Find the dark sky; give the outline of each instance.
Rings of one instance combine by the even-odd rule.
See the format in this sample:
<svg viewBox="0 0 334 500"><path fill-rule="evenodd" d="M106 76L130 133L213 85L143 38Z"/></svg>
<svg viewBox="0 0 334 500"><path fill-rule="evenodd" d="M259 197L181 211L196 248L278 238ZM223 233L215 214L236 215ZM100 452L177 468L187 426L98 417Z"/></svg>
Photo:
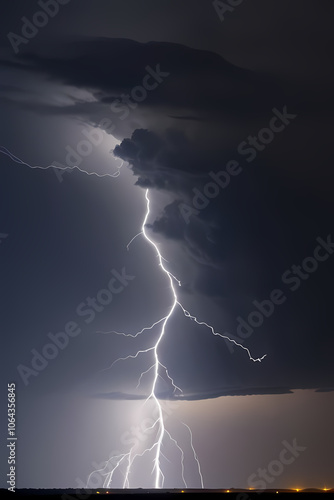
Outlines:
<svg viewBox="0 0 334 500"><path fill-rule="evenodd" d="M185 316L178 305L170 318L158 349L159 359L182 392L174 390L162 366L155 393L171 410L167 411L168 429L184 449L186 485L199 487L199 476L184 421L191 429L206 488L253 486L259 470L278 458L285 443L295 440L306 450L264 484L268 487L332 487L334 384L332 319L334 255L332 141L334 100L332 91L334 83L330 2L252 0L219 14L211 1L72 0L61 6L51 1L42 17L39 2L15 0L1 9L0 70L1 133L0 240L3 402L8 382L16 381L18 438L17 485L21 487L77 487L114 452L128 453L135 427L154 414L154 400L141 407L152 388L153 369L144 374L137 389L138 377L155 363L152 351L108 368L116 359L153 347L159 336L159 325L135 337L115 335L114 331L133 334L167 316L174 301L168 277L160 266L154 247L140 234L127 249L128 242L141 230L146 211L145 189L151 202L146 231L160 250L165 268L180 280L181 288L174 282L179 302L192 315L239 343L239 347ZM180 454L166 437L162 464L168 487L182 487ZM150 454L132 464L130 487L152 486ZM38 372L31 359L58 335L67 346L49 348L56 354ZM123 484L122 471L116 471L112 488ZM3 446L0 457L7 469L7 450ZM151 447L154 435L144 435ZM41 26L27 25L27 19Z"/></svg>

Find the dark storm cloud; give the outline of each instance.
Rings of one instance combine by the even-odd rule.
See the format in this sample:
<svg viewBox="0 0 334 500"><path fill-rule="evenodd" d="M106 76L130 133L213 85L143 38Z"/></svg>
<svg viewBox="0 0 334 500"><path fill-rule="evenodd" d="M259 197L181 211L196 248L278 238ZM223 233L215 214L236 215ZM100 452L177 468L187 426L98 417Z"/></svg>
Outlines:
<svg viewBox="0 0 334 500"><path fill-rule="evenodd" d="M331 177L328 161L328 110L333 108L333 98L278 81L267 75L238 68L211 52L194 50L177 44L159 43L142 44L128 40L99 39L82 40L56 49L50 54L27 52L7 65L8 70L15 68L56 82L92 91L96 102L76 102L70 107L47 108L48 114L68 113L85 118L96 125L106 116L109 105L123 93L128 93L143 80L147 66L169 75L121 124L119 117L112 116L121 127L127 124L131 132L115 150L115 155L129 162L140 187L165 191L172 200L150 226L153 231L177 242L195 264L197 271L185 289L190 294L212 298L221 307L223 328L235 336L239 317L246 319L254 309L253 300L267 300L273 289L283 288L281 274L311 255L318 236L325 238L332 230L333 201L326 194ZM195 377L177 369L177 359L171 355L170 366L185 383L187 398L199 399L224 394L219 382L222 378L229 388L226 393L234 393L237 380L246 393L276 393L282 385L290 389L331 387L330 373L331 357L323 345L331 344L331 291L328 277L334 268L334 257L321 265L316 273L301 279L301 290L287 296L285 304L276 307L270 318L263 318L263 324L244 341L257 352L269 352L263 363L245 367L243 354L220 352L219 366L208 367ZM274 108L284 115L284 107L296 117L260 149L254 149L256 160L250 162L245 151L249 135L255 136L271 122ZM224 171L229 160L237 161L242 173L230 178L230 184L206 203L203 196L205 184L212 180L209 174ZM137 127L136 119L144 109L149 111L146 127ZM180 209L182 202L195 210L187 221ZM117 399L137 397L116 393L111 396ZM316 116L317 126L310 129L309 120ZM258 389L264 377L269 387ZM202 210L194 202L194 197L204 205ZM37 104L35 110L45 110L44 104ZM239 147L244 140L246 145L240 153Z"/></svg>
<svg viewBox="0 0 334 500"><path fill-rule="evenodd" d="M230 121L250 119L255 116L260 120L273 105L282 105L288 101L286 90L273 77L236 67L218 55L207 51L196 50L177 44L152 42L143 44L131 40L100 38L87 38L82 40L45 46L31 52L27 46L17 57L2 57L2 65L9 71L22 71L30 77L40 79L36 85L42 90L47 84L70 85L79 89L88 89L94 98L90 102L77 98L72 105L49 105L39 102L34 96L19 105L41 113L72 115L99 126L101 118L111 118L114 136L123 139L125 134L131 135L131 127L143 110L148 109L152 115L145 114L148 125L153 128L157 117L178 123L169 133L170 137L183 127L183 121L215 125L219 129L223 121L229 126ZM197 164L202 162L208 153L207 145L199 158L199 151L193 151L190 144L183 146L181 158L179 145L179 153L168 159L175 161L175 170L199 170ZM144 101L137 101L132 92L143 84L150 73L149 88ZM121 101L126 94L131 95L132 105L114 104ZM140 179L139 184L152 186L147 179ZM161 188L161 178L157 183ZM155 78L157 85L153 88ZM171 155L174 150L169 148Z"/></svg>
<svg viewBox="0 0 334 500"><path fill-rule="evenodd" d="M147 103L163 104L178 108L200 109L204 113L219 115L221 109L234 113L248 109L259 110L259 105L271 102L271 95L274 91L278 94L280 86L270 77L239 68L228 62L216 54L192 49L178 44L152 42L144 44L130 40L101 38L99 39L88 39L52 47L52 57L49 51L44 55L45 50L41 49L39 54L31 53L27 50L13 60L3 60L3 65L15 68L23 68L39 72L63 83L79 87L95 89L95 94L103 103L110 103L122 91L129 90L138 84L145 74L145 66L150 65L154 70L159 66L162 72L169 72L172 76L172 83L150 94ZM261 100L256 99L261 95ZM188 85L192 81L194 85Z"/></svg>

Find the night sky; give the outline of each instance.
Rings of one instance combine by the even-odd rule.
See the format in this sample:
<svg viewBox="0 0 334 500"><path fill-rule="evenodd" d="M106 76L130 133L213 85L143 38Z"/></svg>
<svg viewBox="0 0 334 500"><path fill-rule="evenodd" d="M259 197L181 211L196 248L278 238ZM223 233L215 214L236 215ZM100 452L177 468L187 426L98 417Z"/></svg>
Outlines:
<svg viewBox="0 0 334 500"><path fill-rule="evenodd" d="M162 322L134 337L136 333L166 317L174 304L170 276L180 305L199 321L186 317L178 303L167 323L157 351L161 365L154 393L162 406L167 430L184 452L184 484L180 448L165 434L161 462L166 487L201 487L200 472L190 443L195 447L205 488L245 487L276 488L333 487L334 372L333 367L334 180L332 162L333 144L333 6L329 0L255 0L249 1L167 0L14 0L1 6L0 71L1 132L0 157L1 381L1 415L7 416L7 383L16 382L17 456L17 487L70 487L103 486L97 473L113 455L142 452L153 445L160 426L147 430L157 417L157 404L151 395L155 366L153 347L161 334ZM154 450L133 461L128 487L155 487ZM126 457L114 474L110 487L124 487ZM8 470L6 445L1 445L1 470ZM128 244L141 231L147 208L146 192L151 205L144 231ZM145 234L157 245L166 272L159 264L159 256ZM134 359L112 362L144 350ZM6 442L7 430L4 424L2 444ZM281 460L284 447L290 460ZM0 487L8 487L3 473Z"/></svg>

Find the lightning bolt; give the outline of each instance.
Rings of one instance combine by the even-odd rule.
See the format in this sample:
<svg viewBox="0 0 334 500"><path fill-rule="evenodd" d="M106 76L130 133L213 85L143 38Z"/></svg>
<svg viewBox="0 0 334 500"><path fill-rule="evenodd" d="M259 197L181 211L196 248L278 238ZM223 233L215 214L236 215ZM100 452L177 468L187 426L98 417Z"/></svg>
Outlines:
<svg viewBox="0 0 334 500"><path fill-rule="evenodd" d="M184 476L184 452L177 442L171 435L165 426L162 408L157 393L157 384L159 376L159 368L162 367L173 388L173 394L178 391L182 394L181 388L177 386L165 367L159 359L159 346L166 332L168 322L177 308L181 309L184 316L193 321L200 326L204 326L214 335L230 341L245 351L252 362L261 362L266 356L266 354L258 358L254 358L249 349L244 346L233 339L216 331L213 326L203 321L199 320L186 309L179 300L176 291L176 285L180 287L182 286L181 282L165 267L163 261L167 261L161 254L157 245L149 236L146 229L147 223L150 213L150 207L149 190L147 189L145 193L146 205L146 212L140 232L131 239L127 246L127 251L133 241L142 234L147 241L155 250L158 260L159 265L169 282L172 299L172 305L167 315L154 322L151 326L145 327L133 334L122 332L96 332L104 334L115 334L135 338L147 331L152 331L156 326L160 325L160 330L156 343L146 349L139 350L135 353L117 359L108 367L100 371L110 370L117 362L136 358L142 354L153 353L154 362L148 369L141 373L136 387L138 388L144 375L153 370L154 374L150 392L144 404L150 400L153 400L158 411L158 417L152 427L158 427L156 440L152 446L146 449L140 454L133 454L135 444L128 453L123 456L121 460L126 456L128 459L128 466L126 470L124 483L125 487L129 487L129 477L134 460L148 452L155 450L153 471L155 474L155 488L160 488L163 486L164 476L161 466L162 449L164 442L167 438L172 441L181 454L182 479L186 487L187 486ZM202 488L204 487L204 483L199 460L193 444L193 438L191 430L188 425L183 423L190 433L190 442L195 462L196 462ZM111 472L110 477L110 481L107 485L108 488L111 483L111 479L115 470L120 466L121 461L119 461Z"/></svg>
<svg viewBox="0 0 334 500"><path fill-rule="evenodd" d="M157 320L150 326L143 328L135 334L120 332L97 332L105 334L115 334L135 338L147 331L151 331L159 325L160 329L156 342L150 347L117 359L108 367L101 371L110 369L118 362L136 358L141 354L153 353L153 364L140 375L137 386L138 388L144 375L153 370L153 379L150 392L145 401L144 405L152 399L158 411L158 417L148 430L153 430L157 427L156 439L152 445L139 453L134 453L135 445L126 453L111 457L105 464L103 468L95 470L87 478L87 488L93 473L99 473L105 476L103 487L110 487L115 472L123 463L127 463L123 484L124 488L130 488L130 481L129 477L135 460L150 452L155 451L152 471L155 475L154 488L162 488L165 477L162 470L161 461L162 457L166 459L162 451L165 441L170 440L181 454L181 474L184 485L188 488L184 475L185 470L184 463L185 453L177 441L166 428L161 404L157 395L157 385L160 374L160 368L162 368L173 389L173 395L177 390L182 396L182 389L176 385L166 366L161 363L158 350L167 328L168 322L177 308L181 309L184 316L200 326L205 326L213 335L228 340L245 351L252 362L261 362L267 355L257 358L252 357L250 350L233 339L216 331L213 326L203 321L199 320L186 309L179 300L176 291L176 285L182 287L181 283L164 265L163 261L168 262L161 254L157 245L147 234L146 226L150 213L150 202L148 188L145 193L146 205L146 212L140 232L131 239L127 246L127 250L138 236L143 235L149 244L155 249L159 265L169 282L172 299L172 305L167 315ZM30 165L11 153L7 148L0 146L0 152L6 155L14 162L25 165L33 169L37 168L45 170L51 168L59 168L52 165L45 167ZM190 433L190 444L199 476L202 489L204 484L200 463L193 442L193 437L191 429L187 424L183 423ZM105 174L89 173L77 167L68 167L69 171L75 168L87 175L95 175L99 177L118 177L120 168L113 174ZM113 461L117 463L110 469L106 471L111 466Z"/></svg>
<svg viewBox="0 0 334 500"><path fill-rule="evenodd" d="M32 169L38 169L47 170L53 168L59 169L59 167L52 165L41 167L43 166L32 166L16 156L3 146L0 146L0 153L1 153L9 157L13 161L20 164L24 165ZM67 167L61 170L68 171L77 170L80 172L90 176L93 175L99 177L110 177L117 178L120 174L120 170L124 163L122 160L122 164L118 167L116 166L117 170L113 173L98 174L95 172L88 172L81 169L77 166Z"/></svg>

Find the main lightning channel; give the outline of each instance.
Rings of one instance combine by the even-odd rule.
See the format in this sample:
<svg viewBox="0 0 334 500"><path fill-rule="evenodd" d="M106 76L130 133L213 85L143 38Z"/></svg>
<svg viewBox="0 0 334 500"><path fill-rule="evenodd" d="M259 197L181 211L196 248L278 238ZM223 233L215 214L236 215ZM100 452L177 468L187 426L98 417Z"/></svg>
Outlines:
<svg viewBox="0 0 334 500"><path fill-rule="evenodd" d="M174 443L181 453L182 478L187 488L187 485L184 479L184 452L175 440L166 429L161 405L157 395L157 385L159 376L159 367L162 366L174 389L173 395L177 389L182 393L181 388L176 385L168 372L167 367L163 365L159 359L159 346L166 332L167 323L178 306L186 318L193 320L197 325L204 326L210 330L213 335L223 338L233 343L245 351L252 362L261 362L266 356L266 354L258 358L254 358L249 349L228 336L215 331L214 327L207 323L199 320L188 311L181 303L178 298L175 285L181 286L181 282L165 267L163 261L167 261L161 254L157 245L149 236L146 229L148 218L150 214L150 207L149 190L147 189L145 193L146 205L146 212L140 232L131 239L127 246L128 251L130 245L139 235L143 235L148 242L155 250L158 258L159 266L166 275L169 281L173 302L168 314L154 322L151 326L143 328L135 334L131 334L122 332L101 332L99 333L108 334L113 333L127 337L136 337L148 330L152 331L154 327L161 324L161 329L156 343L146 349L139 350L135 353L117 359L108 367L101 371L110 369L117 362L136 358L141 354L153 352L154 358L154 363L146 370L142 372L138 381L137 388L138 388L143 376L152 370L154 370L153 380L150 392L144 403L150 400L154 401L158 411L158 417L152 427L158 426L157 438L153 445L149 448L145 449L143 453L132 456L133 447L128 453L123 456L128 456L128 466L126 471L124 485L129 485L129 476L131 471L131 467L135 458L155 449L154 464L153 470L155 473L155 488L161 488L164 481L164 475L161 468L161 461L163 441L166 435ZM191 430L188 425L182 423L190 432L191 449L196 462L202 488L204 487L204 483L199 460L193 444L193 438ZM110 477L119 464L118 462Z"/></svg>

